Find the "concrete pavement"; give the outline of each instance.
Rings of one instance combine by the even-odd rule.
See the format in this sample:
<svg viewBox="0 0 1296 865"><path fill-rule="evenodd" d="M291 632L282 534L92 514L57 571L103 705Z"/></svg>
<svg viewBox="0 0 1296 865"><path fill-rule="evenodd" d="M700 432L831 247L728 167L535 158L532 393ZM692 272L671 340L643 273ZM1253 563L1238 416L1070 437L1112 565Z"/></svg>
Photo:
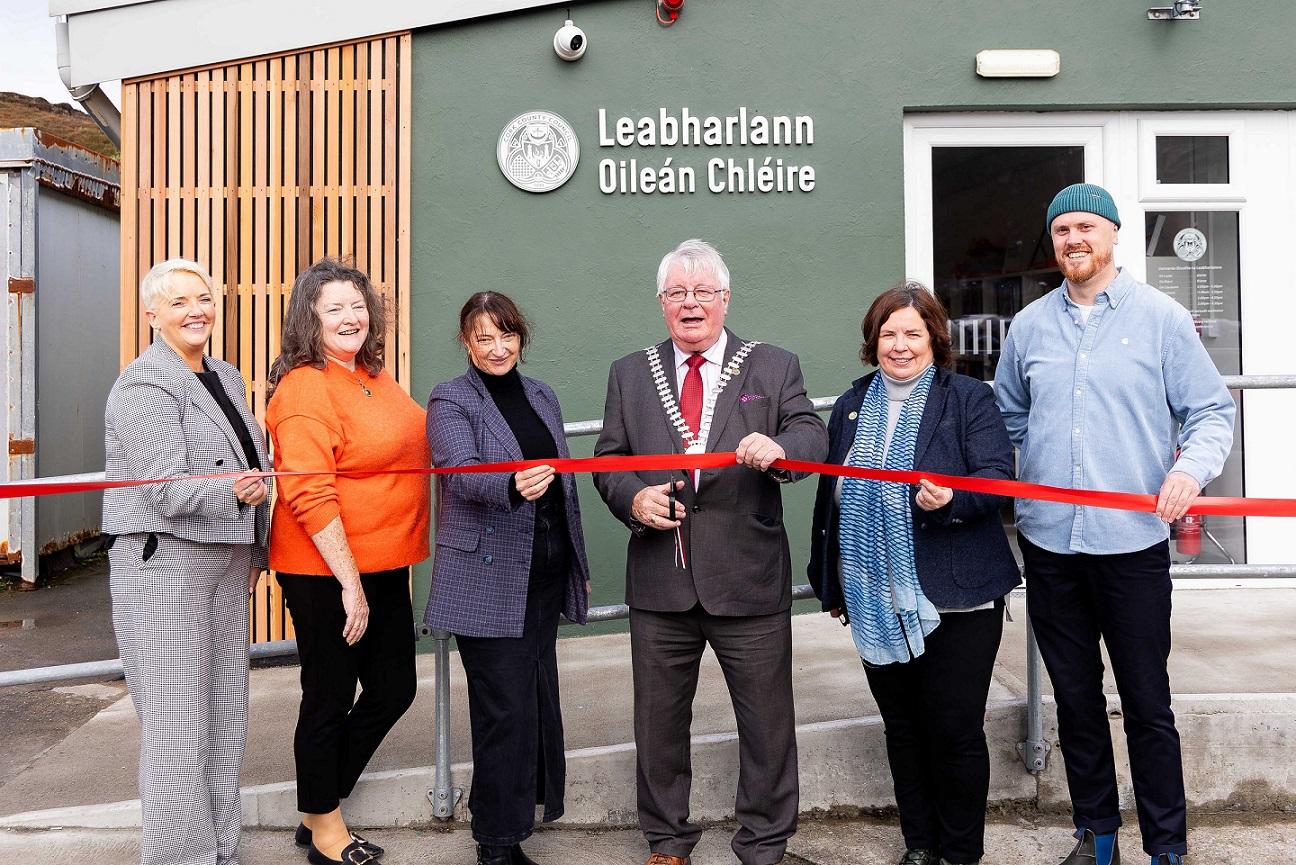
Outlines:
<svg viewBox="0 0 1296 865"><path fill-rule="evenodd" d="M1259 818L1243 816L1197 820L1189 834L1191 862L1213 865L1251 865L1258 862L1286 861L1296 847L1296 815L1270 815ZM899 832L892 820L868 819L805 820L790 844L786 865L894 865L902 850ZM69 830L34 832L0 830L0 859L30 863L69 865L138 862L137 836L133 830ZM539 831L525 843L526 852L543 865L640 865L648 853L641 834L632 830L569 830ZM990 865L1055 865L1071 847L1070 823L1060 818L993 817L987 828L985 864ZM473 843L467 831L391 829L369 834L388 849L383 865L469 865L475 861ZM241 848L241 865L298 865L305 860L287 831L251 830L244 833ZM733 865L736 861L728 846L732 825L714 825L705 832L692 858L694 865ZM1123 837L1123 858L1129 863L1143 862L1130 816Z"/></svg>
<svg viewBox="0 0 1296 865"><path fill-rule="evenodd" d="M1296 656L1292 655L1289 623L1296 612L1296 589L1184 590L1177 592L1171 672L1184 742L1191 801L1198 810L1296 810L1296 767L1290 757L1290 742L1296 738ZM794 678L798 715L803 810L853 814L860 809L884 808L892 801L880 724L847 632L824 615L794 617ZM568 812L562 823L573 827L634 825L633 762L628 636L612 635L560 642L559 653L569 760ZM120 699L32 761L0 787L0 826L125 827L135 823L136 720L129 699ZM433 782L432 658L420 656L420 697L371 762L370 775L345 807L357 826L431 826L427 793ZM1024 611L1018 601L996 667L987 724L992 756L992 799L1032 813L1065 808L1066 798L1050 706L1046 712L1046 732L1054 747L1048 771L1038 778L1025 772L1014 751L1024 729L1025 664ZM298 695L296 668L256 669L252 675L251 727L243 777L245 822L256 828L295 825L291 745ZM694 815L711 821L731 818L736 762L733 716L718 668L712 659L705 660L694 717ZM464 684L458 659L452 661L452 754L455 786L467 788L472 779ZM1109 680L1114 730L1119 734L1119 705ZM128 835L105 834L102 843L131 843ZM30 835L7 834L5 844Z"/></svg>

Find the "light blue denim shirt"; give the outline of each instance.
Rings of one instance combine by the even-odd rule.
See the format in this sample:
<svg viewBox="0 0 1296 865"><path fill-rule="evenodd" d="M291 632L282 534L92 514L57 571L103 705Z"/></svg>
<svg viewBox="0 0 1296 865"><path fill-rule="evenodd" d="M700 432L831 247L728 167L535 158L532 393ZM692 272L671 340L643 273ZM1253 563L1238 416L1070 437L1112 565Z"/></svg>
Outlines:
<svg viewBox="0 0 1296 865"><path fill-rule="evenodd" d="M1186 472L1202 486L1219 475L1231 447L1236 409L1185 308L1159 290L1135 280L1122 269L1106 290L1098 295L1086 325L1064 284L1028 306L1012 320L995 377L996 397L1013 444L1019 448L1019 476L1022 481L1065 487L1157 494L1169 470ZM1018 530L1035 545L1056 553L1114 554L1142 550L1168 537L1168 526L1151 514L1018 499L1016 505Z"/></svg>

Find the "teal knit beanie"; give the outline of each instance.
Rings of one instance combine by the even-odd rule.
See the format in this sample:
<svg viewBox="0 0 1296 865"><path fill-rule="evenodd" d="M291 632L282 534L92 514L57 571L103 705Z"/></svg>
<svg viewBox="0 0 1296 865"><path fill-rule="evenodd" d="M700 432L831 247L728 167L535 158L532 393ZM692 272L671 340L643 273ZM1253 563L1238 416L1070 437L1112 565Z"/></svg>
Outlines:
<svg viewBox="0 0 1296 865"><path fill-rule="evenodd" d="M1086 183L1078 183L1067 187L1058 192L1048 208L1046 226L1050 231L1053 222L1059 215L1071 212L1086 212L1104 217L1120 227L1121 223L1115 202L1109 192L1100 186Z"/></svg>

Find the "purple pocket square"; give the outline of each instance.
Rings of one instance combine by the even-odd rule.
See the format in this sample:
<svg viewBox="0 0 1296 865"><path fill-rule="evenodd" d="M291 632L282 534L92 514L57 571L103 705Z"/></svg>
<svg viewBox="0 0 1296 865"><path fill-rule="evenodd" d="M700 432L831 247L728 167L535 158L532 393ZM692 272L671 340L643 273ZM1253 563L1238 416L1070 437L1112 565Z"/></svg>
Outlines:
<svg viewBox="0 0 1296 865"><path fill-rule="evenodd" d="M740 402L744 404L755 401L766 399L766 396L758 394L743 393L740 397Z"/></svg>

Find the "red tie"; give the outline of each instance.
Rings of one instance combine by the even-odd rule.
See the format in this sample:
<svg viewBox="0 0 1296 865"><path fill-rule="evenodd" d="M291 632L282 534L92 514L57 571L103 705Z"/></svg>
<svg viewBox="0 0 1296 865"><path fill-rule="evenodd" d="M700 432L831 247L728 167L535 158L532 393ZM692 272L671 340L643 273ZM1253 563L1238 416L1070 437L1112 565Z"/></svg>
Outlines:
<svg viewBox="0 0 1296 865"><path fill-rule="evenodd" d="M689 368L685 376L681 391L680 406L683 417L689 428L695 435L699 434L703 399L703 383L699 368L707 361L700 353L694 353L686 361Z"/></svg>

